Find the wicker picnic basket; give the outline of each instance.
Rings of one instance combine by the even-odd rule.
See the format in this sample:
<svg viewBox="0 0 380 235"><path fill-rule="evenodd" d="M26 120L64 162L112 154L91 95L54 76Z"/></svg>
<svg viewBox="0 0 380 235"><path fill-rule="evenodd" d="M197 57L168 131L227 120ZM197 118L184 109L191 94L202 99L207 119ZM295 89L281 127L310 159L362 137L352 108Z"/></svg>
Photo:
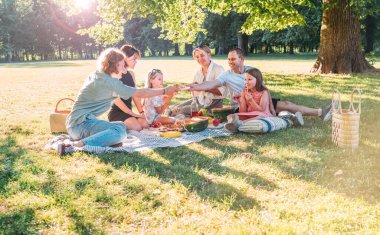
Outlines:
<svg viewBox="0 0 380 235"><path fill-rule="evenodd" d="M361 92L356 89L352 91L351 97L350 104L348 109L342 109L341 95L339 91L335 91L333 95L332 106L332 139L333 143L340 147L346 147L357 148L359 144L359 128L361 108ZM355 94L359 97L355 108L354 104L354 98Z"/></svg>
<svg viewBox="0 0 380 235"><path fill-rule="evenodd" d="M67 116L70 114L71 110L63 110L59 109L59 106L61 102L67 100L73 102L74 102L74 100L69 98L62 98L64 99L60 99L56 104L56 105L54 113L51 113L49 118L50 120L50 128L52 133L67 132L66 126L65 124Z"/></svg>

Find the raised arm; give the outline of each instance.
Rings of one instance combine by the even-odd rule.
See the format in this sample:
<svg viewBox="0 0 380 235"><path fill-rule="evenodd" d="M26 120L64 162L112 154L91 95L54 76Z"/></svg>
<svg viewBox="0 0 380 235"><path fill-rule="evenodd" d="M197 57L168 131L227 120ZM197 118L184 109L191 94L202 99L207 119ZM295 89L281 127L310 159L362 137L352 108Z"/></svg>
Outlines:
<svg viewBox="0 0 380 235"><path fill-rule="evenodd" d="M206 92L209 92L215 95L219 96L223 95L222 94L218 88L213 88L215 89L206 90Z"/></svg>
<svg viewBox="0 0 380 235"><path fill-rule="evenodd" d="M188 90L193 91L205 91L215 89L223 85L218 81L216 80L213 81L207 81L200 84L189 84L187 85L191 88Z"/></svg>
<svg viewBox="0 0 380 235"><path fill-rule="evenodd" d="M171 95L175 93L176 92L180 91L180 86L178 85L172 85L164 88L155 89L151 88L147 88L137 89L135 93L133 94L135 97L142 98L147 98L160 95Z"/></svg>
<svg viewBox="0 0 380 235"><path fill-rule="evenodd" d="M268 105L269 99L269 94L267 90L265 90L262 95L259 103L256 103L256 102L253 98L251 94L252 93L247 92L245 97L246 97L247 102L257 111L264 112L264 111L269 104Z"/></svg>

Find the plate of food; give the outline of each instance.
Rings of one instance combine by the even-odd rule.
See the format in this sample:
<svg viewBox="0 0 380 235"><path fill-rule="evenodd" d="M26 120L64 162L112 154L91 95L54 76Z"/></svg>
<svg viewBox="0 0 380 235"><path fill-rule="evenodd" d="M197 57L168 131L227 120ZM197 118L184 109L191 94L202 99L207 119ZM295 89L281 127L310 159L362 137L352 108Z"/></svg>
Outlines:
<svg viewBox="0 0 380 235"><path fill-rule="evenodd" d="M210 124L209 122L208 128L215 129L221 128L225 125L224 124L220 119L216 118L215 118L213 119L212 120Z"/></svg>
<svg viewBox="0 0 380 235"><path fill-rule="evenodd" d="M181 132L185 130L184 129L183 125L179 124L164 124L160 126L159 129L160 132L177 131Z"/></svg>

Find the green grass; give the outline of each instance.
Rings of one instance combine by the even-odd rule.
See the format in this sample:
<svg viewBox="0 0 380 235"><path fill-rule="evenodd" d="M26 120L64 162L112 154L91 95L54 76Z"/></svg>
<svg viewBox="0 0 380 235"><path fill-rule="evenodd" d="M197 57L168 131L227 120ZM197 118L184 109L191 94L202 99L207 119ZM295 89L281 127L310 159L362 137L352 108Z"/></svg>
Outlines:
<svg viewBox="0 0 380 235"><path fill-rule="evenodd" d="M52 136L49 132L48 116L54 109L55 102L62 97L75 98L85 76L94 69L95 61L81 61L53 62L39 66L35 64L0 65L0 234L112 234L139 233L188 234L255 234L377 234L380 229L380 123L378 115L380 111L380 73L353 75L325 76L291 73L309 70L311 60L295 61L259 60L248 60L246 64L264 68L266 83L275 97L314 107L328 104L334 89L340 89L346 106L351 90L357 87L362 89L362 110L360 128L360 148L354 151L335 147L331 141L331 125L316 118L306 117L304 128L293 128L263 135L238 134L225 138L216 138L176 148L163 148L132 154L123 153L102 155L76 153L70 156L60 157L52 151L43 151L43 147ZM141 60L135 71L140 82L152 68L163 68L166 82L190 82L197 66L193 60L150 60ZM180 94L175 102L190 96ZM218 58L217 62L226 63Z"/></svg>

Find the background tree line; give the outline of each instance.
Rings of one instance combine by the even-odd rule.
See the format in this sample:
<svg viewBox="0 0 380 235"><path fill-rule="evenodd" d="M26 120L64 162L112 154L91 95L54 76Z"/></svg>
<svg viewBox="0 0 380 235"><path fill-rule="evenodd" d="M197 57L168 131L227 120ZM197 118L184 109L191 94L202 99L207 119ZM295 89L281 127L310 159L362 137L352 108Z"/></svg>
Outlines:
<svg viewBox="0 0 380 235"><path fill-rule="evenodd" d="M249 36L240 32L242 26L248 17L244 14L233 12L221 15L207 12L204 22L204 31L198 32L195 40L192 44L175 42L164 38L168 32L154 25L154 19L147 17L142 18L134 17L125 22L123 40L111 46L119 46L126 42L133 44L141 50L145 56L190 55L194 46L205 43L214 48L217 54L226 54L230 48L238 46L251 53L278 53L315 52L319 49L322 11L322 3L315 0L313 5L307 6L299 6L297 10L304 18L304 24L300 26L289 26L279 31L271 30L255 30L253 34ZM104 47L110 46L100 40L95 41L86 34L78 34L78 30L92 26L100 20L96 13L96 4L79 12L72 12L68 9L57 5L49 0L0 0L0 62L8 62L45 60L94 59ZM380 15L374 6L369 5L367 14L361 20L362 44L367 53L380 48Z"/></svg>

